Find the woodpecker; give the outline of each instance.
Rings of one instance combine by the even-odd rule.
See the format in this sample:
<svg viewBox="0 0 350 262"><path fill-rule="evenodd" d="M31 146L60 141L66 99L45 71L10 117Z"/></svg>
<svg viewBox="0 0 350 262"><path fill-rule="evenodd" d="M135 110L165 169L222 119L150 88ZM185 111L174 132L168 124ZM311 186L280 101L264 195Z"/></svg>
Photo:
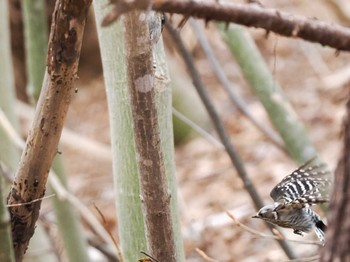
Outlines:
<svg viewBox="0 0 350 262"><path fill-rule="evenodd" d="M327 227L316 212L311 209L312 205L328 202L329 200L325 193L329 193L329 187L331 186L330 173L327 169L325 164L313 164L315 158L307 162L287 176L278 184L273 188L270 194L271 198L275 201L273 204L264 206L259 211L253 218L259 218L281 227L293 229L295 234L302 235L303 232L307 233L313 230L323 244L325 241L325 232Z"/></svg>

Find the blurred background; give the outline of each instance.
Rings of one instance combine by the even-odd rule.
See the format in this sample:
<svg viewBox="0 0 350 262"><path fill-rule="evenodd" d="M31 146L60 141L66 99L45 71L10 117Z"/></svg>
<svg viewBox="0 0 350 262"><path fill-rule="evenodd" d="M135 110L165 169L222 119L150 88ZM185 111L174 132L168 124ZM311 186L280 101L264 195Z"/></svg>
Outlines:
<svg viewBox="0 0 350 262"><path fill-rule="evenodd" d="M199 248L209 256L219 261L281 261L286 258L278 245L272 240L260 238L236 226L225 212L229 209L243 224L265 233L269 232L262 221L250 219L256 213L251 201L225 151L194 131L191 127L174 117L174 127L176 146L176 167L180 213L187 261L203 261L194 248ZM310 139L325 162L334 170L341 150L341 128L348 94L350 73L349 54L298 39L286 38L258 29L247 28L257 45L275 79L279 83L307 130ZM93 14L91 10L86 28L79 68L79 79L76 83L77 92L73 97L65 126L66 130L61 140L61 151L69 178L69 185L72 191L92 212L96 213L93 203L99 207L107 221L109 229L115 234L118 223L115 217L115 205L113 187L108 114L99 48ZM181 36L192 55L214 103L222 118L234 144L246 167L249 175L266 203L272 202L269 196L270 190L285 176L298 166L290 157L267 139L230 101L217 79L189 22L180 29ZM192 85L192 81L185 70L183 62L174 49L171 39L164 30L163 35L172 82L174 107L215 137L215 132L208 116ZM213 24L199 21L224 71L242 100L247 104L249 110L259 121L272 128L267 115L259 100L251 92L234 58ZM260 0L262 5L290 13L346 26L350 26L350 5L347 1L325 0L312 1L292 0ZM11 32L11 44L15 76L16 94L19 101L27 104L25 58L21 1L11 0L9 4ZM16 106L21 122L22 136L26 136L31 123L33 112L18 101ZM313 256L318 246L290 243L298 254L304 257ZM282 230L290 239L317 239L313 233L302 237L294 235L291 230ZM48 27L55 1L47 0ZM51 213L51 206L45 201L41 212ZM179 21L181 17L173 16L173 22ZM55 235L54 227L51 231Z"/></svg>

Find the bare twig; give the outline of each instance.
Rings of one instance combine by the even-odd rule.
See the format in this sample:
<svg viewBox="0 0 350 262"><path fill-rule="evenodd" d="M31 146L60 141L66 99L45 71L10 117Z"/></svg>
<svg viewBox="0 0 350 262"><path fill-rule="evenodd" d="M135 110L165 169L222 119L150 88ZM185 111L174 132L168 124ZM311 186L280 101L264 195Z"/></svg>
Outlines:
<svg viewBox="0 0 350 262"><path fill-rule="evenodd" d="M119 245L116 239L112 233L107 227L108 226L105 218L102 212L94 202L93 204L94 206L97 211L102 219L103 223L103 225L105 229L108 233L111 239L112 239L115 246L117 250L119 258L120 258L120 262L124 262L125 261L121 250Z"/></svg>
<svg viewBox="0 0 350 262"><path fill-rule="evenodd" d="M60 143L65 146L72 148L80 152L84 152L95 159L103 161L111 162L111 150L110 146L104 144L77 133L67 128L63 128ZM25 143L22 139L17 133L4 113L0 107L0 125L10 139L16 147L17 147L23 150ZM21 118L24 118L25 122L32 122L33 116L34 111L32 107L25 104L21 102L17 101L19 103L15 106L19 109L19 114ZM24 132L28 132L30 130L25 128Z"/></svg>
<svg viewBox="0 0 350 262"><path fill-rule="evenodd" d="M331 71L327 64L320 53L319 49L315 48L311 43L300 42L299 40L299 46L302 52L308 61L314 71L317 75L320 78L326 75L329 75Z"/></svg>
<svg viewBox="0 0 350 262"><path fill-rule="evenodd" d="M54 172L50 171L49 182L52 187L56 193L58 198L69 201L79 212L84 220L91 228L109 247L113 247L114 245L113 241L108 233L95 216L81 201L64 187Z"/></svg>
<svg viewBox="0 0 350 262"><path fill-rule="evenodd" d="M235 87L234 84L230 82L225 74L218 61L201 27L199 26L197 21L191 18L189 21L194 33L195 33L202 48L205 53L212 68L217 78L226 92L227 92L228 96L232 103L237 107L240 112L244 115L271 141L279 148L286 152L284 145L282 141L275 132L257 120L249 110L243 100L237 96L239 95L234 91Z"/></svg>
<svg viewBox="0 0 350 262"><path fill-rule="evenodd" d="M214 262L219 262L219 261L209 257L204 251L198 248L195 248L195 250L199 255L200 256L205 260L203 261Z"/></svg>
<svg viewBox="0 0 350 262"><path fill-rule="evenodd" d="M255 188L250 180L242 163L232 144L229 136L225 129L223 124L212 102L211 102L205 86L203 84L199 74L189 53L186 49L182 40L178 33L172 26L168 21L165 25L172 38L175 45L178 51L184 60L186 64L188 71L192 78L195 87L214 124L216 130L227 152L230 157L232 162L243 182L252 199L255 206L258 210L263 205L262 201Z"/></svg>
<svg viewBox="0 0 350 262"><path fill-rule="evenodd" d="M2 161L0 161L0 176L3 176L6 182L11 183L13 182L13 180L11 176L10 172L5 165L4 165Z"/></svg>
<svg viewBox="0 0 350 262"><path fill-rule="evenodd" d="M255 4L242 4L230 2L195 0L184 0L180 1L168 0L153 0L151 8L156 11L161 12L181 14L188 17L191 16L196 18L205 19L205 21L215 20L230 23L230 22L247 26L261 28L284 36L301 38L308 41L320 43L322 45L329 46L339 50L343 50L350 51L350 31L348 28L333 24L326 23L315 19L308 19L301 16L294 16L290 14L273 9L268 8ZM131 1L115 0L113 10L104 18L103 25L107 25L113 22L122 14L134 9L141 9L146 10L149 8L148 1L139 0Z"/></svg>
<svg viewBox="0 0 350 262"><path fill-rule="evenodd" d="M208 141L215 146L220 149L224 149L224 145L220 142L214 137L205 130L188 118L180 112L173 107L172 109L173 115L188 125L199 134L205 138Z"/></svg>
<svg viewBox="0 0 350 262"><path fill-rule="evenodd" d="M263 205L261 198L255 188L253 184L248 176L244 166L232 143L230 138L228 134L225 129L224 125L208 95L207 90L202 81L191 56L187 50L181 38L178 33L168 21L164 24L173 40L175 46L177 50L182 57L185 62L188 71L192 78L195 87L214 124L214 126L219 136L221 141L224 145L233 165L242 181L252 200L256 209L259 210ZM278 242L289 258L296 258L293 252L287 244L283 241L278 241ZM270 229L272 225L267 224Z"/></svg>
<svg viewBox="0 0 350 262"><path fill-rule="evenodd" d="M94 159L108 162L112 162L112 155L110 146L87 137L72 130L64 126L60 140L60 145L69 147L79 152L82 152L90 156ZM33 119L34 111L33 107L29 106L29 105L19 101L17 101L16 106L17 113L21 119L24 119L25 125L24 123L25 128L24 132L27 133L29 130L29 122L31 123ZM1 121L1 114L0 119Z"/></svg>
<svg viewBox="0 0 350 262"><path fill-rule="evenodd" d="M20 148L24 148L25 144L25 143L18 135L15 129L9 120L6 115L0 107L0 125L6 134L16 147Z"/></svg>
<svg viewBox="0 0 350 262"><path fill-rule="evenodd" d="M308 262L319 261L319 255L314 256L305 258L296 259L286 260L280 261L282 260L278 260L278 262Z"/></svg>
<svg viewBox="0 0 350 262"><path fill-rule="evenodd" d="M116 254L106 245L94 236L88 236L87 242L88 240L89 245L95 248L101 252L108 260L108 262L118 262L119 260Z"/></svg>
<svg viewBox="0 0 350 262"><path fill-rule="evenodd" d="M35 199L31 201L23 203L18 203L10 205L5 205L8 207L17 207L27 205L33 204L33 203L47 199L52 197L56 195L54 194L52 194L41 198Z"/></svg>
<svg viewBox="0 0 350 262"><path fill-rule="evenodd" d="M322 80L322 81L326 87L330 89L335 88L339 88L349 82L350 76L350 66L348 65L336 71L329 75L326 75Z"/></svg>
<svg viewBox="0 0 350 262"><path fill-rule="evenodd" d="M138 260L141 262L146 261L151 261L160 262L160 261L150 255L143 251L140 252L140 253L148 257L149 258L143 259Z"/></svg>
<svg viewBox="0 0 350 262"><path fill-rule="evenodd" d="M260 232L251 228L246 226L239 221L234 215L232 212L227 210L226 212L228 216L232 219L235 225L239 227L248 232L263 238L276 239L281 240L285 240L285 238L280 235L276 236L272 235L268 235Z"/></svg>

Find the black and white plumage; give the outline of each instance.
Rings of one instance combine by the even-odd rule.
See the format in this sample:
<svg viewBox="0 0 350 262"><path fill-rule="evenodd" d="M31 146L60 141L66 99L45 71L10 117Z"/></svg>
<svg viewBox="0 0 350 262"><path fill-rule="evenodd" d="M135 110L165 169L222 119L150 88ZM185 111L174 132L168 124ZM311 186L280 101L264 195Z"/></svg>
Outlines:
<svg viewBox="0 0 350 262"><path fill-rule="evenodd" d="M326 164L313 164L314 159L312 159L294 171L273 188L270 195L275 202L273 204L262 207L254 218L259 218L276 225L287 228L292 228L295 234L302 235L302 232L309 233L313 228L320 241L325 242L325 234L326 226L322 221L318 214L312 210L310 206L313 205L328 202L328 198L326 194L329 193L331 182L330 178L330 173L326 168Z"/></svg>

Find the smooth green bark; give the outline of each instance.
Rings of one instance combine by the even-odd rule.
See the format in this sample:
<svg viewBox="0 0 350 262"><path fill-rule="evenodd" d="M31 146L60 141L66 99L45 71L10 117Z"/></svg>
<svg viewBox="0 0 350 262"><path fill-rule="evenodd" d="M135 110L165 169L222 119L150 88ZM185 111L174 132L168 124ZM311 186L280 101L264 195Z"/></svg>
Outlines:
<svg viewBox="0 0 350 262"><path fill-rule="evenodd" d="M7 117L13 126L18 129L19 124L14 112L15 96L15 89L13 67L11 53L9 23L9 12L8 8L7 1L0 1L0 95L0 107ZM10 140L6 134L2 127L0 127L0 160L13 171L16 169L20 155L19 151L12 145Z"/></svg>
<svg viewBox="0 0 350 262"><path fill-rule="evenodd" d="M5 196L4 192L3 175L0 169L0 237L0 261L5 262L11 262L15 261L12 242L11 237L11 231L10 222L9 224L10 219L7 208L5 204Z"/></svg>
<svg viewBox="0 0 350 262"><path fill-rule="evenodd" d="M135 152L133 130L131 118L131 108L127 86L125 52L123 35L122 20L105 28L101 28L101 22L104 16L108 11L106 7L108 1L95 1L94 6L104 74L110 118L114 181L115 187L119 237L122 251L126 261L137 261L141 256L139 252L147 249L143 217L141 206L138 172ZM171 208L176 247L177 261L184 261L184 253L177 207L174 155L171 97L170 83L162 41L160 40L155 49L156 70L155 85L158 115L161 139L161 144L164 155L168 187L171 193Z"/></svg>
<svg viewBox="0 0 350 262"><path fill-rule="evenodd" d="M81 225L79 215L68 200L62 200L55 196L52 201L54 210L56 217L59 230L61 236L63 240L64 245L69 261L80 262L88 262L89 260L87 249L87 244L85 239L84 239L82 226ZM52 167L61 183L67 190L68 186L66 174L63 163L62 158L58 155L56 155Z"/></svg>
<svg viewBox="0 0 350 262"><path fill-rule="evenodd" d="M288 152L293 159L300 164L309 160L317 154L316 150L308 138L307 133L303 124L300 120L287 99L283 91L270 72L266 64L254 42L248 32L236 25L230 25L226 31L226 24L218 24L218 28L224 40L233 54L252 90L262 103L274 126L281 136L285 143Z"/></svg>
<svg viewBox="0 0 350 262"><path fill-rule="evenodd" d="M12 63L10 43L9 18L8 1L0 1L0 82L0 107L1 109L14 126L18 127L18 122L13 111L13 104L15 99L14 88L14 84ZM5 204L5 195L7 194L7 190L3 182L3 175L0 171L0 261L9 262L14 261L14 257L11 233L10 218L8 213L8 209ZM19 157L19 152L12 144L2 127L0 127L0 164L2 162L12 170L15 170Z"/></svg>
<svg viewBox="0 0 350 262"><path fill-rule="evenodd" d="M24 23L25 46L26 56L26 64L28 81L27 82L27 93L30 98L34 98L35 102L38 98L40 93L45 71L48 38L45 2L45 0L22 0L23 15Z"/></svg>
<svg viewBox="0 0 350 262"><path fill-rule="evenodd" d="M116 200L118 226L118 230L121 248L126 261L137 261L140 257L140 251L147 249L143 216L141 208L139 185L132 124L131 119L131 109L128 94L126 71L126 66L123 33L123 22L119 21L107 27L101 27L101 21L108 11L107 5L109 1L106 0L102 1L93 1L100 47L109 112L112 151L113 159L113 172Z"/></svg>

